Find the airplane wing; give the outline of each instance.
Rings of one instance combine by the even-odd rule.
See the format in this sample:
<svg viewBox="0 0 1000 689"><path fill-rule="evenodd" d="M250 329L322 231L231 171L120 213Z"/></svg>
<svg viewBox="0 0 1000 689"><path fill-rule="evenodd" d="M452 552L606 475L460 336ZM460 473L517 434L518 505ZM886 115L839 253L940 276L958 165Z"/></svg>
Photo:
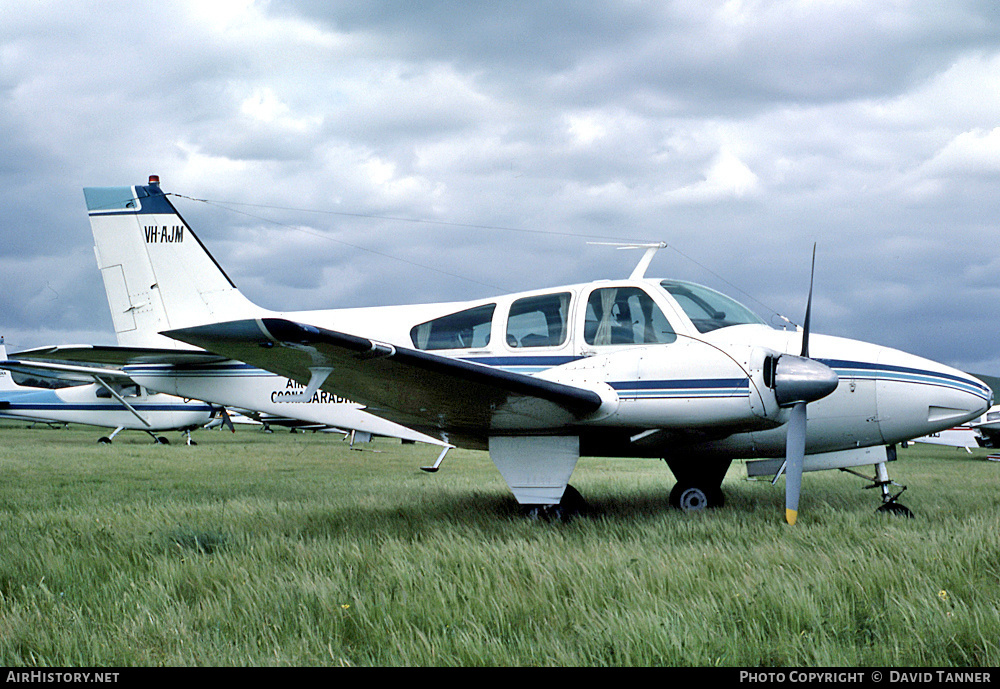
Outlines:
<svg viewBox="0 0 1000 689"><path fill-rule="evenodd" d="M66 364L44 361L26 361L19 359L9 359L0 362L0 367L15 373L52 379L76 384L93 383L97 377L107 381L115 381L121 383L131 382L131 378L120 369Z"/></svg>
<svg viewBox="0 0 1000 689"><path fill-rule="evenodd" d="M9 359L0 362L0 367L17 373L75 383L98 384L145 425L149 426L147 419L116 390L112 384L123 385L133 384L132 378L118 368L111 368L65 364L43 361L25 361Z"/></svg>
<svg viewBox="0 0 1000 689"><path fill-rule="evenodd" d="M541 429L568 425L600 408L603 398L595 391L481 365L278 318L269 318L212 324L163 332L168 336L287 377L350 398L368 406L366 410L410 427L430 429L465 427L480 437L491 430L501 432L515 416L521 428L527 421Z"/></svg>

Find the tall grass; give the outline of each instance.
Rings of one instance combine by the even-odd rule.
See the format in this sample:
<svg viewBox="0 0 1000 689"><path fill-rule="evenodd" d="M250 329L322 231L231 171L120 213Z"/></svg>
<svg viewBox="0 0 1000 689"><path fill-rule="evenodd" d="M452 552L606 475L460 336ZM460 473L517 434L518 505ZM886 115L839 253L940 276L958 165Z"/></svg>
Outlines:
<svg viewBox="0 0 1000 689"><path fill-rule="evenodd" d="M903 500L918 515L912 520L876 516L877 495L855 477L833 471L805 475L799 525L784 525L782 484L744 481L742 465L735 465L725 483L727 506L701 514L682 514L665 507L672 479L664 464L649 460L582 459L572 480L591 504L589 515L564 523L525 521L485 453L453 450L437 475L419 471L437 455L432 448L379 440L355 452L337 437L317 434L199 432L196 446L155 446L137 433L98 447L94 429L29 429L9 423L0 430L0 663L9 666L291 665L784 666L995 666L1000 664L1000 465L960 451L920 446L901 451L892 478L909 486Z"/></svg>

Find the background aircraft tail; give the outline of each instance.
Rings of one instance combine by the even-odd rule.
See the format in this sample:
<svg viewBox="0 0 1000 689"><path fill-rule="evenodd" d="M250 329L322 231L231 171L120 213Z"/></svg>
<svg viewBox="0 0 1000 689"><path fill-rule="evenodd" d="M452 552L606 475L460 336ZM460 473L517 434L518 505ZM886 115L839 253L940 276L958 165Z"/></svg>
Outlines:
<svg viewBox="0 0 1000 689"><path fill-rule="evenodd" d="M84 192L95 243L95 252L104 283L119 346L135 347L191 348L184 344L158 334L162 331L213 322L257 317L264 312L242 295L160 189L158 177L151 176L148 186L85 188Z"/></svg>
<svg viewBox="0 0 1000 689"><path fill-rule="evenodd" d="M11 372L5 369L0 369L0 392L19 389L12 379ZM0 361L6 361L8 358L3 337L0 335Z"/></svg>

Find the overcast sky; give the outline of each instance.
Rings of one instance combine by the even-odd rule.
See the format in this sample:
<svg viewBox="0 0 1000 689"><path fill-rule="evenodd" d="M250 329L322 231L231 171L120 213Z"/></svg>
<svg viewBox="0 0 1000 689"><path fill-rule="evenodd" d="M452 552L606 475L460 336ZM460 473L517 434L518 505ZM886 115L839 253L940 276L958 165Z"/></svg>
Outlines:
<svg viewBox="0 0 1000 689"><path fill-rule="evenodd" d="M802 321L813 242L817 244L814 331L882 343L977 372L1000 376L1000 10L993 0L923 2L862 0L598 2L381 2L202 0L195 2L0 2L0 329L10 351L51 344L116 343L94 254L82 187L139 185L158 173L165 191L204 201L174 199L181 213L248 297L269 309L302 309L455 300L627 275L640 255L586 243L593 240L667 241L648 274L692 279L723 290L770 319L774 312Z"/></svg>

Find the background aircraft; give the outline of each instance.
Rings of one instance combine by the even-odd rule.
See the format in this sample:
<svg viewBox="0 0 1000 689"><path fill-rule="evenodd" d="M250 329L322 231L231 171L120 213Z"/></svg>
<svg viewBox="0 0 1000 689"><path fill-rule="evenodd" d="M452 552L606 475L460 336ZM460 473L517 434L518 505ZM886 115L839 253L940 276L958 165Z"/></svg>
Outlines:
<svg viewBox="0 0 1000 689"><path fill-rule="evenodd" d="M319 390L359 401L380 416L456 445L486 449L519 502L540 511L578 501L567 483L580 455L664 457L677 479L671 502L690 509L722 503L721 482L733 458L785 457L787 521L796 521L802 471L875 463L886 506L894 503L884 463L894 457L894 444L948 428L984 413L993 395L983 382L949 367L891 349L857 341L809 334L809 305L802 332L775 331L733 299L694 284L644 278L656 246L647 251L629 278L552 288L460 303L277 313L250 303L234 286L151 178L148 186L89 189L84 191L104 276L128 294L135 313L164 298L186 305L164 328L170 337L303 383L307 394ZM126 266L141 260L149 267L144 283L130 283Z"/></svg>
<svg viewBox="0 0 1000 689"><path fill-rule="evenodd" d="M110 443L121 430L140 430L146 432L158 443L168 443L167 439L155 433L176 430L185 432L186 440L191 445L190 431L208 424L220 410L201 401L185 400L169 395L150 393L118 370L75 370L69 366L7 359L6 347L0 337L0 417L48 422L77 423L115 429L107 436L100 437L99 442ZM52 382L56 387L46 389L21 385L14 381L14 373Z"/></svg>
<svg viewBox="0 0 1000 689"><path fill-rule="evenodd" d="M319 390L307 390L305 386L278 375L198 349L162 349L153 347L69 345L20 351L16 355L22 362L61 362L68 367L75 365L79 371L94 372L93 365L102 366L97 371L112 369L145 389L183 398L201 400L223 408L241 409L277 425L328 429L353 435L360 442L374 435L392 437L444 447L446 443L364 412L361 405ZM145 330L147 334L157 338L155 331Z"/></svg>
<svg viewBox="0 0 1000 689"><path fill-rule="evenodd" d="M994 405L985 414L967 423L932 434L915 439L914 442L943 445L964 448L970 451L975 448L1000 448L1000 405Z"/></svg>

